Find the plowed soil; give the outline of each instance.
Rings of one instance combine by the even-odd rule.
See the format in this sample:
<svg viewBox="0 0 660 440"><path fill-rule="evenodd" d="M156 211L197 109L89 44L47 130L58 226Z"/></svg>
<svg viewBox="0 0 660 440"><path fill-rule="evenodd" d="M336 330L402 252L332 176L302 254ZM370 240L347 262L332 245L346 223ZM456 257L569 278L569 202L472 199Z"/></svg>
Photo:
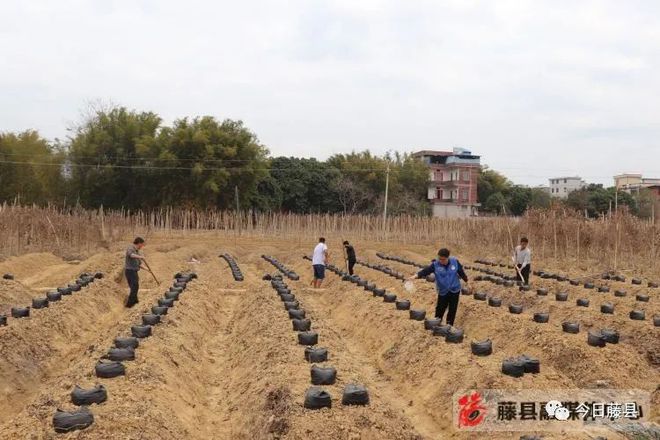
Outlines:
<svg viewBox="0 0 660 440"><path fill-rule="evenodd" d="M130 310L122 307L127 288L122 275L124 242L81 261L66 262L51 254L30 254L0 262L0 273L14 273L15 281L0 281L0 313L8 313L11 306L25 306L48 290L72 282L82 271L103 271L106 277L23 320L9 318L7 327L0 327L0 434L7 439L450 439L518 439L522 433L460 433L452 425L452 395L459 390L475 388L534 389L588 388L600 387L641 389L653 393L652 420L659 423L660 327L653 327L653 316L660 313L659 290L610 281L612 293L607 294L533 277L534 288L543 286L551 290L546 298L485 282L470 282L471 287L504 299L502 307L496 308L462 295L456 325L466 331L464 344L447 344L393 306L328 272L323 289L310 290L311 267L301 256L310 253L314 243L204 235L182 239L152 238L144 252L161 283L160 287L147 273L141 272L140 304ZM303 408L304 393L310 384L310 369L280 299L262 276L277 269L259 257L264 253L275 257L301 275L300 281L287 281L319 334L319 346L329 348L328 365L338 368L337 384L324 387L333 397L333 408L314 411ZM198 275L149 338L142 340L134 361L126 362L127 376L100 380L94 376L94 364L106 353L115 337L130 335L130 329L166 291L175 271L194 270ZM55 434L51 423L55 408L74 409L68 396L75 385L87 388L99 383L108 388L108 402L90 407L96 421L90 428L68 434ZM433 315L436 297L433 284L418 280L414 293L405 292L401 282L374 269L356 266L358 274ZM414 267L376 258L377 250L428 263L437 249L430 247L369 243L355 243L359 258L413 274ZM541 359L541 373L516 379L500 374L501 360L524 353ZM341 392L347 383L361 383L369 389L371 404L365 407L342 407ZM600 349L586 345L586 330L613 327L621 332L621 343ZM565 262L535 262L536 267L559 270L574 276L600 272L600 267L573 267ZM470 355L470 340L492 339L495 353L487 358ZM225 251L233 255L243 271L245 282L235 282L225 261L217 256ZM545 439L593 438L597 433L543 433ZM332 263L342 265L338 237L328 237ZM579 320L582 331L576 335L561 332L561 321ZM534 311L550 311L549 324L535 324L531 318ZM630 321L627 313L634 308L646 310L646 321ZM511 316L506 307L512 302L525 304L524 314ZM600 302L615 303L615 315L600 314ZM639 290L651 295L650 303L637 303L634 297ZM458 258L468 264L481 255L475 250ZM558 291L569 292L568 302L556 302L553 295ZM576 298L590 298L590 308L575 308ZM601 434L611 440L627 438L610 430ZM626 288L628 296L615 299L614 288ZM660 274L644 272L644 276L660 279Z"/></svg>

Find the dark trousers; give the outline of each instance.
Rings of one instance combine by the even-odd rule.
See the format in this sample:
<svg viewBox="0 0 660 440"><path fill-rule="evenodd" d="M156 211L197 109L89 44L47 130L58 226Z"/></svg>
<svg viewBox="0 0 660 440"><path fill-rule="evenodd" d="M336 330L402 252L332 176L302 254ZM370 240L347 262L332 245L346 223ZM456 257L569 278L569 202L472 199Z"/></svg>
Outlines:
<svg viewBox="0 0 660 440"><path fill-rule="evenodd" d="M448 310L446 324L453 325L455 319L460 296L460 292L456 293L448 293L442 296L438 294L438 299L436 307L435 317L442 320L446 311Z"/></svg>
<svg viewBox="0 0 660 440"><path fill-rule="evenodd" d="M353 275L354 273L354 267L356 263L356 261L353 261L349 260L348 263L348 270L350 275Z"/></svg>
<svg viewBox="0 0 660 440"><path fill-rule="evenodd" d="M520 270L520 273L522 275L524 282L525 286L529 284L530 273L531 269L531 265L528 265L521 269L520 268L521 266L522 265L517 265L517 266ZM518 281L521 277L517 274L516 274Z"/></svg>
<svg viewBox="0 0 660 440"><path fill-rule="evenodd" d="M130 291L126 303L126 307L131 307L138 303L139 280L138 271L132 270L125 270L125 274Z"/></svg>

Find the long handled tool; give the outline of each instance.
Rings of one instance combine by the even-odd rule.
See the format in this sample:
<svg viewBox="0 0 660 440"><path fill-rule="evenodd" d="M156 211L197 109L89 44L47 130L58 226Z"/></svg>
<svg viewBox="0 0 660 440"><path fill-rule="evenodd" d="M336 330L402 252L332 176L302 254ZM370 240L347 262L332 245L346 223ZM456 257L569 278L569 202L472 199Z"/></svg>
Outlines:
<svg viewBox="0 0 660 440"><path fill-rule="evenodd" d="M524 283L524 278L521 272L521 271L516 263L515 257L512 257L513 265L519 277L521 282Z"/></svg>
<svg viewBox="0 0 660 440"><path fill-rule="evenodd" d="M160 283L151 269L146 259L141 260L143 261L147 269L147 270L152 276L158 285L160 286Z"/></svg>
<svg viewBox="0 0 660 440"><path fill-rule="evenodd" d="M513 264L518 276L519 276L521 282L524 284L524 277L523 277L521 272L516 263L516 258L512 256L512 258ZM507 221L506 225L507 227L509 242L511 248L514 249L512 236L508 221Z"/></svg>

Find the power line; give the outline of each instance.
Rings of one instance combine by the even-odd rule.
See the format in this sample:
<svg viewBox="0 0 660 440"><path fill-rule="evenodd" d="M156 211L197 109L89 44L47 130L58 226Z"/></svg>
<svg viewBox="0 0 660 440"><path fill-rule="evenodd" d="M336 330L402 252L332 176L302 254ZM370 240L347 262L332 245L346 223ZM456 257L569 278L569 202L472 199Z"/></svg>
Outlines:
<svg viewBox="0 0 660 440"><path fill-rule="evenodd" d="M107 164L86 164L66 162L58 163L16 161L0 160L0 164L14 164L19 165L42 166L69 167L108 169L122 169L163 170L193 170L198 169L195 167L156 166L152 165L129 165ZM292 168L263 168L241 167L220 167L210 168L204 167L201 171L225 171L234 172L238 171L242 172L249 171L292 171ZM386 169L374 168L360 168L358 169L350 169L344 170L336 169L340 172L381 172L385 173Z"/></svg>
<svg viewBox="0 0 660 440"><path fill-rule="evenodd" d="M157 165L139 165L133 164L129 165L113 164L91 163L74 163L69 161L59 162L43 162L21 161L4 160L0 159L0 164L64 167L71 168L125 169L148 170L195 170L199 168L195 167L167 166ZM292 171L292 168L280 168L264 167L258 168L257 167L203 167L201 171L221 171L232 172L265 171ZM349 169L345 169L333 168L341 173L349 173L372 172L387 174L386 168L357 168L353 167ZM542 177L537 174L506 174L506 178L537 178ZM612 179L613 175L580 175L584 179ZM217 160L198 160L195 164L202 165L209 162L232 162L219 159ZM156 159L142 158L141 160L148 162L152 161L158 163L162 159ZM254 162L250 160L234 160L235 163L243 163ZM499 168L496 170L516 169L518 168ZM192 161L195 159L188 159Z"/></svg>
<svg viewBox="0 0 660 440"><path fill-rule="evenodd" d="M88 159L97 161L104 160L114 160L137 161L154 161L152 160L161 161L193 161L216 162L243 163L253 161L250 159L203 159L188 157L167 158L153 157L136 157L114 156L109 156L103 155L95 156L75 155L75 154L71 156L80 159ZM43 158L50 158L58 154L56 153L49 154L21 153L0 152L0 156L30 157Z"/></svg>

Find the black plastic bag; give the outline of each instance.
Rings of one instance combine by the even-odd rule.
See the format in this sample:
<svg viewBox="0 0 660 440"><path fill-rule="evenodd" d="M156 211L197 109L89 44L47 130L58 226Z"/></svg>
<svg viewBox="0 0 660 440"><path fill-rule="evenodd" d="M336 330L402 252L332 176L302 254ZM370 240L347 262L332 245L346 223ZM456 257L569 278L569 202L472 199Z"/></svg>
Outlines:
<svg viewBox="0 0 660 440"><path fill-rule="evenodd" d="M135 360L135 350L129 346L124 348L112 348L107 352L106 358L112 361L119 361L117 362L130 361Z"/></svg>
<svg viewBox="0 0 660 440"><path fill-rule="evenodd" d="M131 348L136 349L139 345L139 339L135 337L117 337L114 341L115 347L120 348Z"/></svg>
<svg viewBox="0 0 660 440"><path fill-rule="evenodd" d="M153 314L143 314L142 317L142 324L152 326L160 323L161 321L161 315Z"/></svg>
<svg viewBox="0 0 660 440"><path fill-rule="evenodd" d="M71 400L74 405L82 406L83 405L99 404L105 402L107 399L107 391L103 385L98 385L90 389L83 389L76 385L74 389L71 393Z"/></svg>
<svg viewBox="0 0 660 440"><path fill-rule="evenodd" d="M327 361L328 357L328 350L325 348L310 347L306 347L304 354L305 360L311 363L319 363Z"/></svg>
<svg viewBox="0 0 660 440"><path fill-rule="evenodd" d="M304 407L308 409L312 409L331 408L332 404L332 400L330 394L321 388L316 386L312 386L305 392Z"/></svg>
<svg viewBox="0 0 660 440"><path fill-rule="evenodd" d="M81 430L86 428L93 424L94 420L94 417L87 407L82 407L81 409L69 412L57 409L53 417L53 424L54 428L57 433L64 433L76 430Z"/></svg>
<svg viewBox="0 0 660 440"><path fill-rule="evenodd" d="M335 367L320 367L313 365L310 370L311 376L311 381L313 385L332 385L335 383L337 374Z"/></svg>
<svg viewBox="0 0 660 440"><path fill-rule="evenodd" d="M489 339L482 341L475 341L471 342L471 350L472 354L479 356L487 356L492 354L492 341Z"/></svg>
<svg viewBox="0 0 660 440"><path fill-rule="evenodd" d="M311 331L304 331L306 332L302 332L298 333L298 341L300 345L304 345L309 346L316 345L318 342L318 333Z"/></svg>
<svg viewBox="0 0 660 440"><path fill-rule="evenodd" d="M114 361L105 361L101 360L96 364L95 369L96 376L102 378L113 378L121 375L125 375L125 369L124 365L120 362Z"/></svg>
<svg viewBox="0 0 660 440"><path fill-rule="evenodd" d="M347 384L344 389L342 400L342 405L369 405L369 396L368 391L365 386L356 384Z"/></svg>
<svg viewBox="0 0 660 440"><path fill-rule="evenodd" d="M152 327L148 325L136 325L131 327L131 332L134 337L140 338L144 338L148 337L152 335Z"/></svg>
<svg viewBox="0 0 660 440"><path fill-rule="evenodd" d="M580 329L580 326L578 322L563 321L565 322L562 323L562 328L563 332L564 332L572 334L578 334Z"/></svg>

